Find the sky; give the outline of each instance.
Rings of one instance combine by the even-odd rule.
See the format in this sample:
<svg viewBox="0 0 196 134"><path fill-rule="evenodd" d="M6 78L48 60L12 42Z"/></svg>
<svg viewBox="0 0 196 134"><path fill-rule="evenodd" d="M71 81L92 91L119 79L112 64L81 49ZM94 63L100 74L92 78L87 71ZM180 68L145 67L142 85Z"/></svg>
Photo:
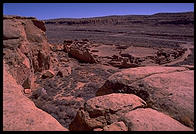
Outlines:
<svg viewBox="0 0 196 134"><path fill-rule="evenodd" d="M183 12L194 11L194 3L4 3L3 6L3 15L8 15L31 16L41 20L47 19L62 18L78 18L97 17L101 16L118 15L149 15L162 12Z"/></svg>

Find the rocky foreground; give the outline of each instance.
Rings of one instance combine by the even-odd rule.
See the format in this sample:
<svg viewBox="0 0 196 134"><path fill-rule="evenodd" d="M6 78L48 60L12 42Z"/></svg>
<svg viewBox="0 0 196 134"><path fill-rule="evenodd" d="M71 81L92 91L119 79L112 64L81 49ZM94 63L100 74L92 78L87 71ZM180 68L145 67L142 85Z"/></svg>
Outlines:
<svg viewBox="0 0 196 134"><path fill-rule="evenodd" d="M34 130L38 131L42 130L51 131L150 131L194 131L194 66L166 67L163 65L179 59L185 54L187 50L183 48L171 49L156 49L137 47L133 47L109 45L92 42L87 39L79 40L65 40L63 44L49 44L45 35L46 30L43 22L31 17L5 16L3 18L3 80L3 131L12 131L16 130L29 131ZM138 54L139 51L144 51L143 55Z"/></svg>

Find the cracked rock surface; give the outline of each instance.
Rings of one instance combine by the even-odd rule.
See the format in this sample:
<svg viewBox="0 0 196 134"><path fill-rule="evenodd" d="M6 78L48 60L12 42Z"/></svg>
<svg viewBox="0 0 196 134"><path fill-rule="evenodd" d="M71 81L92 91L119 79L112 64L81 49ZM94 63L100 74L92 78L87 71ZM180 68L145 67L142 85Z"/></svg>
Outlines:
<svg viewBox="0 0 196 134"><path fill-rule="evenodd" d="M165 113L168 114L175 119L179 121L185 125L194 128L194 94L193 96L194 90L194 70L190 70L184 67L168 67L150 66L148 67L141 67L129 69L124 70L116 73L109 77L102 87L97 91L96 95L98 96L113 93L129 93L134 94L140 97L147 102L148 106Z"/></svg>
<svg viewBox="0 0 196 134"><path fill-rule="evenodd" d="M68 131L67 129L63 127L60 123L49 114L40 109L38 109L32 101L28 98L22 94L23 87L22 86L17 84L16 80L9 74L8 69L9 67L5 64L3 64L3 92L3 131Z"/></svg>
<svg viewBox="0 0 196 134"><path fill-rule="evenodd" d="M192 129L185 126L176 120L165 114L152 109L147 107L146 102L139 97L135 95L131 94L113 93L106 95L100 96L90 99L85 103L83 108L78 111L75 118L70 125L69 128L72 131L128 131L177 131L175 130L182 131L192 131Z"/></svg>

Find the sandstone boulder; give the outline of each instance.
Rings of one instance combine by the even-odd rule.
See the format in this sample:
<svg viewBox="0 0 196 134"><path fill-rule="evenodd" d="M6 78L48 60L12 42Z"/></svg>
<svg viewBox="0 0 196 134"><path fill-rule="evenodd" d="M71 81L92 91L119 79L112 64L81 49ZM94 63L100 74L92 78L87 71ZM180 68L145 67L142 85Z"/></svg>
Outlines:
<svg viewBox="0 0 196 134"><path fill-rule="evenodd" d="M146 104L143 100L136 96L132 94L125 94L116 93L112 94L96 97L89 100L84 104L84 108L81 108L77 113L75 118L72 122L69 127L70 130L77 131L88 131L92 130L96 128L102 128L115 122L118 122L121 118L123 112L130 111L139 107L144 107L147 105ZM118 123L107 127L104 129L111 130L110 128L114 128L116 129Z"/></svg>
<svg viewBox="0 0 196 134"><path fill-rule="evenodd" d="M42 77L43 79L47 78L51 78L54 77L55 73L54 72L50 70L47 70L43 72Z"/></svg>
<svg viewBox="0 0 196 134"><path fill-rule="evenodd" d="M138 109L131 111L125 114L124 119L125 124L128 124L128 130L131 131L193 131L193 130L185 126L179 122L170 117L169 116L157 111L150 108L138 108Z"/></svg>
<svg viewBox="0 0 196 134"><path fill-rule="evenodd" d="M127 69L120 72L116 73L109 77L103 86L98 90L96 94L97 96L109 94L114 93L127 93L134 94L140 97L147 102L148 107L151 107L158 110L170 115L170 116L184 124L192 128L194 127L194 71L184 67L168 67L150 66L148 67L142 67Z"/></svg>
<svg viewBox="0 0 196 134"><path fill-rule="evenodd" d="M73 43L69 46L68 52L69 56L70 56L77 59L79 62L92 63L96 63L96 61L94 57L93 56L86 47L87 47L87 44L83 45L79 42L77 41Z"/></svg>
<svg viewBox="0 0 196 134"><path fill-rule="evenodd" d="M70 48L70 49L69 53L68 51L69 55L71 55L71 57L73 57L80 61L81 62L92 63L96 63L95 59L93 57L88 51L89 50L85 50L83 51L76 48Z"/></svg>

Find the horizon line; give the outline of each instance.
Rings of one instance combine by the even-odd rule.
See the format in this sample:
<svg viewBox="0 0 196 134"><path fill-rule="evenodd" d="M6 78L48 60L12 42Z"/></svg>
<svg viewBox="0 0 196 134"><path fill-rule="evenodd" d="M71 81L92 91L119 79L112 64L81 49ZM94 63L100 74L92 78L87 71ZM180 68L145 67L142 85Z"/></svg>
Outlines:
<svg viewBox="0 0 196 134"><path fill-rule="evenodd" d="M19 15L7 14L3 14L4 17L4 15L9 16L13 16L28 17L33 17L39 20L46 20L61 19L86 19L99 18L104 17L119 16L132 16L130 15L135 16L133 15L142 16L154 15L159 14L165 14L169 13L167 14L178 13L194 13L194 11L183 11L183 12L181 11L179 12L160 12L149 14L115 14L100 16L96 16L82 17L74 17L70 18L70 17L51 18L43 19L39 19L35 16L23 16Z"/></svg>

